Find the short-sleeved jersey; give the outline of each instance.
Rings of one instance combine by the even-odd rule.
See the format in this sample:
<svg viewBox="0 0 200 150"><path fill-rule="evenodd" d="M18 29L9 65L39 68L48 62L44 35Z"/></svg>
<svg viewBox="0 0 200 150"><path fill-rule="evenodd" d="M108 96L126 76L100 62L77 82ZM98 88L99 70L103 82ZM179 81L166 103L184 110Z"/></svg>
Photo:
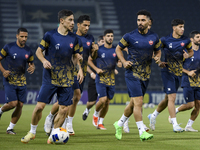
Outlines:
<svg viewBox="0 0 200 150"><path fill-rule="evenodd" d="M83 48L83 53L82 51L83 55L83 64L82 62L83 75L86 76L87 72L87 70L88 58L91 53L92 46L92 42L94 42L94 37L92 35L88 34L87 34L83 36L81 36L77 35L77 37L81 40Z"/></svg>
<svg viewBox="0 0 200 150"><path fill-rule="evenodd" d="M51 63L52 67L51 69L43 69L43 84L52 84L56 86L65 87L70 87L73 85L74 81L74 66L72 62L72 55L76 53L79 53L79 45L77 36L74 33L70 32L65 36L58 33L56 29L46 32L39 46L42 50L45 50L45 58Z"/></svg>
<svg viewBox="0 0 200 150"><path fill-rule="evenodd" d="M194 70L196 70L196 76L193 77L189 76L185 73L182 74L182 80L181 87L200 87L200 49L197 51L194 50L194 54L191 58L185 59L185 61L183 63L183 68L189 71Z"/></svg>
<svg viewBox="0 0 200 150"><path fill-rule="evenodd" d="M98 51L97 53L96 64L97 68L99 68L103 70L103 74L101 75L97 74L96 77L95 82L101 83L110 86L114 86L115 84L115 76L114 72L116 65L116 64L118 60L115 50L116 47L113 46L112 48L105 48L103 44L102 46L100 46Z"/></svg>
<svg viewBox="0 0 200 150"><path fill-rule="evenodd" d="M151 68L152 59L153 51L157 51L160 50L160 41L157 34L149 30L147 33L148 34L140 34L138 30L139 29L136 29L129 33L125 34L119 43L119 46L123 48L128 47L128 51L129 53L127 59L127 61L131 61L133 64L131 68L126 69L125 76L127 77L131 77L133 76L143 81L144 81L150 78Z"/></svg>
<svg viewBox="0 0 200 150"><path fill-rule="evenodd" d="M173 38L172 34L169 35L161 38L161 47L163 47L164 54L165 58L165 62L167 62L167 63L166 67L161 70L164 71L170 71L168 72L172 73L177 76L182 76L183 62L183 50L185 49L189 50L192 49L192 45L190 40L189 38L185 36L181 36L179 39Z"/></svg>
<svg viewBox="0 0 200 150"><path fill-rule="evenodd" d="M26 79L25 74L26 68L26 64L30 62L31 63L33 62L34 58L33 54L30 48L26 45L22 48L17 45L15 41L4 46L0 53L0 54L5 60L4 66L5 70L9 70L11 72L9 77L7 78L3 78L3 81L4 85L9 83L10 84L16 85L18 86L22 86L26 85Z"/></svg>

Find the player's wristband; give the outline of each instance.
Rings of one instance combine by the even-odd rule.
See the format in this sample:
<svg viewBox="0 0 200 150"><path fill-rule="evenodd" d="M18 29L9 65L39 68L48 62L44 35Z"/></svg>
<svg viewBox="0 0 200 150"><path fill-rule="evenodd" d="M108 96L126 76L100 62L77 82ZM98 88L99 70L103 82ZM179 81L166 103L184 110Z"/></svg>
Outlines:
<svg viewBox="0 0 200 150"><path fill-rule="evenodd" d="M94 73L93 72L89 75L92 76Z"/></svg>

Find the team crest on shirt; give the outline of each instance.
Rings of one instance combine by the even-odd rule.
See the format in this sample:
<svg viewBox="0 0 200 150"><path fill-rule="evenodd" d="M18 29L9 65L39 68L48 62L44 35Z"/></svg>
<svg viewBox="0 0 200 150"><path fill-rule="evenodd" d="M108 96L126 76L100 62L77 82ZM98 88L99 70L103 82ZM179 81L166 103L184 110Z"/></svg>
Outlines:
<svg viewBox="0 0 200 150"><path fill-rule="evenodd" d="M105 58L105 53L102 53L101 56L103 58Z"/></svg>
<svg viewBox="0 0 200 150"><path fill-rule="evenodd" d="M182 42L181 45L182 47L186 44Z"/></svg>
<svg viewBox="0 0 200 150"><path fill-rule="evenodd" d="M13 55L13 59L15 59L17 55L17 53L14 53Z"/></svg>
<svg viewBox="0 0 200 150"><path fill-rule="evenodd" d="M26 60L29 56L28 54L25 54L25 55Z"/></svg>
<svg viewBox="0 0 200 150"><path fill-rule="evenodd" d="M73 43L70 43L70 47L73 48Z"/></svg>
<svg viewBox="0 0 200 150"><path fill-rule="evenodd" d="M116 53L113 53L113 57L116 57Z"/></svg>
<svg viewBox="0 0 200 150"><path fill-rule="evenodd" d="M153 41L151 39L149 42L150 45L153 45Z"/></svg>
<svg viewBox="0 0 200 150"><path fill-rule="evenodd" d="M90 41L86 42L87 46L90 46L90 42L88 42Z"/></svg>

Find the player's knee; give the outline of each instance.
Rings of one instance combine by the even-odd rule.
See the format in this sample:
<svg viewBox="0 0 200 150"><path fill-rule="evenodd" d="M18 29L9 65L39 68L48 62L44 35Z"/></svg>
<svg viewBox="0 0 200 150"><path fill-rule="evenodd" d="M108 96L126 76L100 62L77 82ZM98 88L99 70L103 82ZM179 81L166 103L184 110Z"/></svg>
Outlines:
<svg viewBox="0 0 200 150"><path fill-rule="evenodd" d="M10 109L11 108L15 108L17 106L18 102L19 101L11 101L13 102L9 102Z"/></svg>
<svg viewBox="0 0 200 150"><path fill-rule="evenodd" d="M188 109L192 109L194 106L194 102L188 103L189 105L188 104Z"/></svg>
<svg viewBox="0 0 200 150"><path fill-rule="evenodd" d="M73 97L73 101L74 103L78 103L81 97L81 96L82 95L78 94Z"/></svg>

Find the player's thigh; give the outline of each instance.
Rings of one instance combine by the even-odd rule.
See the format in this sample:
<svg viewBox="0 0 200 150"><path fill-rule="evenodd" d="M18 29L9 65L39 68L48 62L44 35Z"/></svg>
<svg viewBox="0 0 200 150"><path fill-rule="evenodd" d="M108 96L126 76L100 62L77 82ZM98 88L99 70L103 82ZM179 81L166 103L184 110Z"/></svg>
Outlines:
<svg viewBox="0 0 200 150"><path fill-rule="evenodd" d="M184 87L183 90L184 100L185 98L186 103L193 102L195 100L194 97L194 90L190 87Z"/></svg>
<svg viewBox="0 0 200 150"><path fill-rule="evenodd" d="M107 96L107 94L106 85L104 84L102 84L98 82L96 82L96 88L98 95L99 98Z"/></svg>
<svg viewBox="0 0 200 150"><path fill-rule="evenodd" d="M22 102L23 103L25 103L26 102L27 90L26 86L18 86L17 88L17 92L18 100Z"/></svg>
<svg viewBox="0 0 200 150"><path fill-rule="evenodd" d="M59 87L57 91L58 104L61 105L68 106L72 104L74 102L72 101L73 95L73 91L72 87Z"/></svg>
<svg viewBox="0 0 200 150"><path fill-rule="evenodd" d="M178 88L180 84L180 77L176 77L176 76L166 71L162 71L161 74L163 82L164 88L164 92L167 94L177 93Z"/></svg>
<svg viewBox="0 0 200 150"><path fill-rule="evenodd" d="M9 84L5 84L7 85L4 85L5 97L6 102L8 103L9 102L18 100L17 93L17 86Z"/></svg>
<svg viewBox="0 0 200 150"><path fill-rule="evenodd" d="M51 102L50 101L52 100L52 98L57 91L57 88L59 88L51 84L42 84L42 85L39 92L37 100L38 102L42 102L47 104Z"/></svg>
<svg viewBox="0 0 200 150"><path fill-rule="evenodd" d="M110 100L114 97L115 91L115 86L108 86L107 89L107 96L109 100L110 98Z"/></svg>
<svg viewBox="0 0 200 150"><path fill-rule="evenodd" d="M132 77L133 78L127 77L125 77L125 79L128 91L129 97L134 97L143 96L144 90L146 91L145 88L141 87L143 86L139 79Z"/></svg>

